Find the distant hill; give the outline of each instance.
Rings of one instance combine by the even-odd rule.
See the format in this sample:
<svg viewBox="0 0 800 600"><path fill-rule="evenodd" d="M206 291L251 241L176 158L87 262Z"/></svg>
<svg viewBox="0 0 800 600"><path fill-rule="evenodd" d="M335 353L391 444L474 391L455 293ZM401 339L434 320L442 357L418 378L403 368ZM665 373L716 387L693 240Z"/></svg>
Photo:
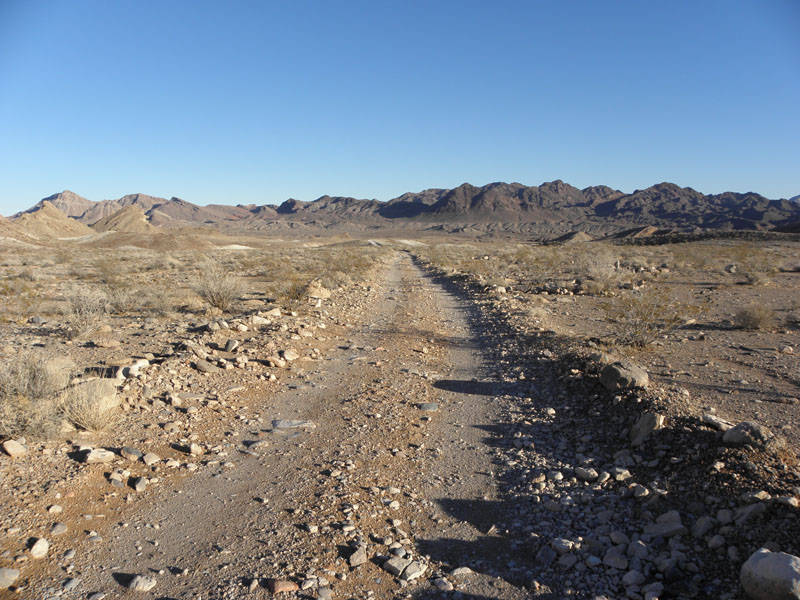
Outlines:
<svg viewBox="0 0 800 600"><path fill-rule="evenodd" d="M36 208L26 212L13 219L12 222L20 232L36 238L61 238L78 237L91 235L95 232L87 226L68 216L48 201L43 201Z"/></svg>
<svg viewBox="0 0 800 600"><path fill-rule="evenodd" d="M144 233L154 231L156 228L148 222L147 218L143 209L139 206L134 205L130 205L121 209L109 216L103 218L91 225L92 229L97 232L102 232L113 231L131 233Z"/></svg>
<svg viewBox="0 0 800 600"><path fill-rule="evenodd" d="M150 225L173 228L202 225L223 225L225 229L278 230L327 228L371 230L384 228L475 233L509 232L535 234L548 240L578 230L596 237L631 231L671 230L682 231L707 230L765 230L785 227L800 220L800 203L790 200L771 200L753 192L705 195L693 189L666 182L629 193L601 185L579 189L557 179L537 186L499 182L477 187L467 182L453 189L431 189L403 194L387 202L338 196L323 196L313 201L287 200L278 206L236 205L213 204L205 207L174 197L168 200L141 194L125 196L119 199L93 202L68 190L45 199L25 213L37 210L47 202L81 223L94 224L129 206L139 207Z"/></svg>
<svg viewBox="0 0 800 600"><path fill-rule="evenodd" d="M226 220L237 220L250 217L252 212L242 207L223 205L212 205L201 207L174 197L169 200L140 193L127 195L115 200L91 201L68 190L45 198L23 213L18 213L15 217L38 210L45 203L49 203L67 216L87 225L92 225L115 214L122 209L128 207L136 207L144 212L148 221L155 225L170 227L203 224Z"/></svg>

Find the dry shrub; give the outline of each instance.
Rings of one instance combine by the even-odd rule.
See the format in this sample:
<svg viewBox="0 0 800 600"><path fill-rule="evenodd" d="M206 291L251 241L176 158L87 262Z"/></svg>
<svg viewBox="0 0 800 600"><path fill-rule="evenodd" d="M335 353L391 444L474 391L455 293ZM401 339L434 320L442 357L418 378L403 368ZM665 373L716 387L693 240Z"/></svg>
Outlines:
<svg viewBox="0 0 800 600"><path fill-rule="evenodd" d="M771 330L776 326L777 320L776 314L772 308L757 303L753 303L748 306L741 309L735 315L734 322L739 328L750 330Z"/></svg>
<svg viewBox="0 0 800 600"><path fill-rule="evenodd" d="M63 422L63 416L55 400L56 396L68 383L71 370L74 366L70 361L63 359L46 359L42 353L20 354L0 364L0 436L29 436L35 438L44 438L52 436L59 431Z"/></svg>
<svg viewBox="0 0 800 600"><path fill-rule="evenodd" d="M106 291L109 307L111 311L117 314L126 314L135 311L141 307L143 299L142 292L133 286L125 286L121 284L110 286Z"/></svg>
<svg viewBox="0 0 800 600"><path fill-rule="evenodd" d="M67 334L70 339L81 339L95 332L98 328L103 317L107 313L108 303L107 296L98 289L88 288L75 288L67 295L66 322L68 328Z"/></svg>
<svg viewBox="0 0 800 600"><path fill-rule="evenodd" d="M621 273L617 270L616 265L618 257L611 248L601 245L593 245L590 247L572 248L577 253L574 258L576 275L581 278L581 288L584 293L591 295L603 295L608 294L619 288L623 278Z"/></svg>
<svg viewBox="0 0 800 600"><path fill-rule="evenodd" d="M105 379L98 379L88 381L69 387L60 395L59 402L60 409L66 419L76 427L89 431L102 431L107 429L115 423L118 417L118 409L120 402L116 394L116 387L113 381Z"/></svg>
<svg viewBox="0 0 800 600"><path fill-rule="evenodd" d="M243 292L243 285L240 278L218 263L210 262L202 269L194 287L197 294L212 307L226 312Z"/></svg>
<svg viewBox="0 0 800 600"><path fill-rule="evenodd" d="M633 346L645 346L653 342L661 336L666 335L683 325L689 317L700 310L694 307L680 303L665 292L655 289L648 289L618 297L600 305L608 320L615 327L614 336L618 343Z"/></svg>
<svg viewBox="0 0 800 600"><path fill-rule="evenodd" d="M300 306L306 298L308 293L309 283L296 277L293 277L280 287L277 293L278 299L286 304L290 307L296 308Z"/></svg>

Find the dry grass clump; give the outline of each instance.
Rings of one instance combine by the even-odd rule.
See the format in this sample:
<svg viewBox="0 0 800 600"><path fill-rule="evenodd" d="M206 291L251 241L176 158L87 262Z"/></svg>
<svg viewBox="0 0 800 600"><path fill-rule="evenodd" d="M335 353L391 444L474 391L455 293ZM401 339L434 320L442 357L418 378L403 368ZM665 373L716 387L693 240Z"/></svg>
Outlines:
<svg viewBox="0 0 800 600"><path fill-rule="evenodd" d="M774 329L777 323L777 317L774 310L767 306L760 304L754 303L739 310L734 317L734 322L737 327L749 330L770 330Z"/></svg>
<svg viewBox="0 0 800 600"><path fill-rule="evenodd" d="M63 422L63 417L55 400L56 396L69 382L71 362L59 359L46 359L42 353L31 353L19 355L0 364L0 436L28 436L36 438L45 438L57 433Z"/></svg>
<svg viewBox="0 0 800 600"><path fill-rule="evenodd" d="M613 324L615 341L620 344L640 347L648 345L682 326L697 309L688 305L681 304L664 291L656 289L648 289L618 297L603 303L601 307L608 321Z"/></svg>
<svg viewBox="0 0 800 600"><path fill-rule="evenodd" d="M194 286L196 293L209 305L222 311L227 311L240 296L243 292L243 285L241 279L218 262L208 262L206 266L202 268Z"/></svg>
<svg viewBox="0 0 800 600"><path fill-rule="evenodd" d="M65 311L65 319L67 327L67 336L71 339L81 339L97 331L108 308L108 298L101 290L88 287L74 288L66 295L67 305Z"/></svg>
<svg viewBox="0 0 800 600"><path fill-rule="evenodd" d="M89 431L102 431L111 427L116 421L118 417L118 409L120 402L116 394L116 387L111 380L97 379L84 382L70 387L63 391L58 400L59 409L65 418L74 426Z"/></svg>

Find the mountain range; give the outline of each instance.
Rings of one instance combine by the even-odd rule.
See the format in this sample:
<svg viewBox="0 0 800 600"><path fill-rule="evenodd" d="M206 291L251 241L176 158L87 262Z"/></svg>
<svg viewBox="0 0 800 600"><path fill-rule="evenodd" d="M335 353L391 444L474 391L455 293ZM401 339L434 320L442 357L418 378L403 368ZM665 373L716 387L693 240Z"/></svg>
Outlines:
<svg viewBox="0 0 800 600"><path fill-rule="evenodd" d="M311 202L289 199L279 205L234 205L215 204L200 206L176 197L168 199L141 194L131 194L115 200L91 201L68 190L45 198L29 209L12 217L10 221L23 223L44 209L50 217L54 208L84 227L80 232L119 230L145 232L150 227L170 228L209 225L228 230L301 229L322 228L443 230L448 231L513 231L557 235L579 230L607 234L633 227L648 227L686 231L714 229L731 230L760 230L791 227L800 220L800 204L793 199L771 200L755 193L726 193L706 195L690 188L664 182L629 194L603 185L580 189L558 180L528 187L518 183L493 183L480 187L465 183L453 189L430 189L402 195L389 201L323 196Z"/></svg>

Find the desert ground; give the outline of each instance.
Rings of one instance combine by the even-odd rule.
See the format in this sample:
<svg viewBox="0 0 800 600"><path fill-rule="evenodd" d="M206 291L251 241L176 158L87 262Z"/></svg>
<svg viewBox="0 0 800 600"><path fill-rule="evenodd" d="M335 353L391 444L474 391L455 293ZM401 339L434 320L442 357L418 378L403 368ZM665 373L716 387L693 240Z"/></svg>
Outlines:
<svg viewBox="0 0 800 600"><path fill-rule="evenodd" d="M189 235L145 231L83 240L77 236L40 245L3 237L0 258L0 436L0 598L39 598L407 598L517 599L522 598L745 598L742 565L759 547L800 556L800 339L800 243L795 236L724 236L708 239L585 241L543 244L510 235L472 237L418 232L412 239L358 235Z"/></svg>

